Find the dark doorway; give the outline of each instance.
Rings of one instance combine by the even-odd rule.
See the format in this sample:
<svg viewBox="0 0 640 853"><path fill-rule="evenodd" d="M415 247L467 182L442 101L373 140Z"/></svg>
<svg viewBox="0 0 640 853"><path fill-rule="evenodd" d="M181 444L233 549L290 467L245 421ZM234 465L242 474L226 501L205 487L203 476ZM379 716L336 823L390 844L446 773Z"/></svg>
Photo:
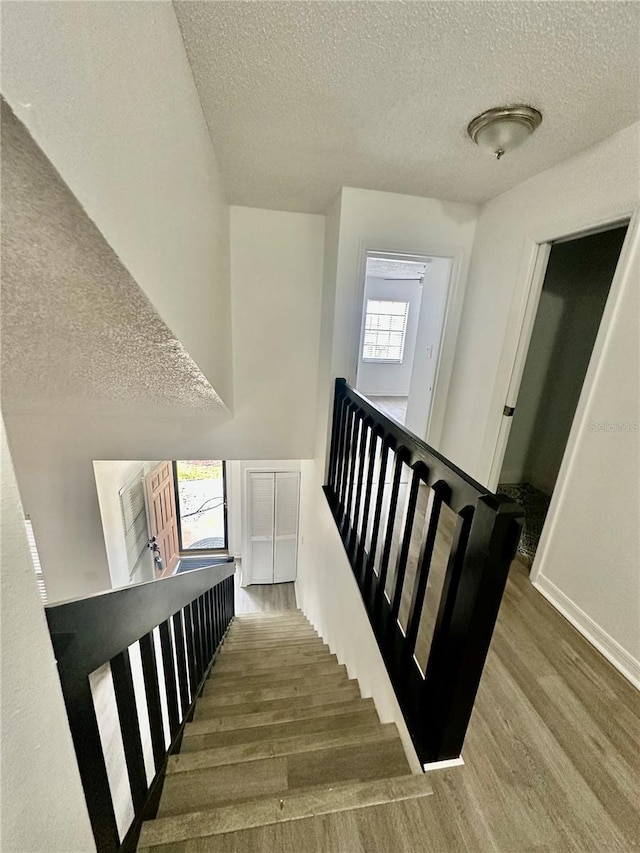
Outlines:
<svg viewBox="0 0 640 853"><path fill-rule="evenodd" d="M501 472L499 489L523 505L526 515L519 551L521 559L529 564L533 561L561 464L627 228L624 226L552 245Z"/></svg>

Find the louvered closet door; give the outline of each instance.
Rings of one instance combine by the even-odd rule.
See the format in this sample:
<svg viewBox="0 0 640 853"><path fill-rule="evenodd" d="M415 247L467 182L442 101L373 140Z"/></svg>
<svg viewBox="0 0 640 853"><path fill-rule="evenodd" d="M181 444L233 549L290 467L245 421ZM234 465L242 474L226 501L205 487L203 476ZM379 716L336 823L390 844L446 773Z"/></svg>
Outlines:
<svg viewBox="0 0 640 853"><path fill-rule="evenodd" d="M294 581L296 577L298 524L299 488L299 474L295 472L277 472L275 476L275 535L274 558L274 582L285 582Z"/></svg>
<svg viewBox="0 0 640 853"><path fill-rule="evenodd" d="M275 482L273 473L252 472L249 476L249 508L248 519L249 525L250 571L252 583L272 583L274 578L274 530L275 508Z"/></svg>

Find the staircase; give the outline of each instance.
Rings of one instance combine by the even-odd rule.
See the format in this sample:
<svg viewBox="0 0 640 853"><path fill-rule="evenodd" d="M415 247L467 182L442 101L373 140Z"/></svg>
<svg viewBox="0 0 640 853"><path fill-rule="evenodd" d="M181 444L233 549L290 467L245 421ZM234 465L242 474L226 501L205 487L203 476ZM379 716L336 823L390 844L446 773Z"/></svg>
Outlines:
<svg viewBox="0 0 640 853"><path fill-rule="evenodd" d="M300 611L246 613L234 618L196 706L193 721L186 724L180 753L170 757L157 817L143 825L138 847L139 853L175 853L190 850L227 852L252 849L272 849L274 825L279 826L281 849L291 849L297 822L357 809L424 797L433 792L425 776L411 774L395 724L381 724L371 699L361 698L357 681L351 679Z"/></svg>

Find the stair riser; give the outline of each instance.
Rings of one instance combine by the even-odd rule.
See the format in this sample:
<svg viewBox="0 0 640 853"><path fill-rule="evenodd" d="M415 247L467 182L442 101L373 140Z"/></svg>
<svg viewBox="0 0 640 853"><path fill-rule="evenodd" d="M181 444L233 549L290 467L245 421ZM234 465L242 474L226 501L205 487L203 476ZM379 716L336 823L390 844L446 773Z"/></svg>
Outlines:
<svg viewBox="0 0 640 853"><path fill-rule="evenodd" d="M226 672L216 671L215 665L206 684L213 689L227 688L232 686L236 688L249 689L253 687L264 687L274 685L281 682L288 683L310 679L320 676L346 674L346 667L330 660L326 663L303 666L298 665L280 668L274 671L266 671L255 674L248 674L235 671Z"/></svg>
<svg viewBox="0 0 640 853"><path fill-rule="evenodd" d="M346 674L323 676L313 679L301 679L290 684L264 688L240 689L212 690L206 684L203 698L213 705L221 707L268 700L311 695L317 692L327 692L340 689L350 683Z"/></svg>
<svg viewBox="0 0 640 853"><path fill-rule="evenodd" d="M290 697L253 703L245 703L241 705L221 706L214 704L207 704L202 698L198 701L195 713L195 720L229 717L282 710L294 710L338 703L360 698L360 693L358 687L348 685L340 690L329 693L320 693L298 697Z"/></svg>
<svg viewBox="0 0 640 853"><path fill-rule="evenodd" d="M264 758L278 757L295 753L303 753L338 747L369 744L373 747L382 741L396 739L398 735L395 724L355 727L351 729L307 734L295 737L270 740L265 742L234 746L224 748L183 753L169 757L167 772L177 774L203 768L243 762Z"/></svg>

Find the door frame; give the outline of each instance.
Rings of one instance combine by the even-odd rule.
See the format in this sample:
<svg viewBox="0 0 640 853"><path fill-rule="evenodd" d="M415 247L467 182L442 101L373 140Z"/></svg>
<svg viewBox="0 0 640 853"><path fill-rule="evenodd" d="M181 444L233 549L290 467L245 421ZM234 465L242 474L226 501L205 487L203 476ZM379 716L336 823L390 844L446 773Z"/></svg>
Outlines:
<svg viewBox="0 0 640 853"><path fill-rule="evenodd" d="M574 415L548 512L547 519L552 518L565 485L584 420L585 410L593 388L607 341L611 332L612 321L617 311L624 284L631 261L631 249L640 228L640 209L625 207L602 216L585 220L576 219L529 236L525 241L519 275L497 376L504 371L508 374L507 390L496 399L496 391L492 405L515 407L541 295L552 244L576 239L627 225L627 230L611 284ZM492 492L497 489L513 418L500 413L499 429L490 443L487 434L491 426L490 421L485 436L485 457L491 459L488 487ZM551 526L545 523L530 573L531 582L535 581L544 562Z"/></svg>
<svg viewBox="0 0 640 853"><path fill-rule="evenodd" d="M182 460L172 460L175 493L179 554L180 558L192 556L207 555L221 555L228 554L228 546L229 542L228 533L228 506L227 485L226 460L220 460L222 464L223 490L223 510L224 540L225 544L223 548L211 549L186 549L183 547L182 532L182 521L180 507L177 462Z"/></svg>
<svg viewBox="0 0 640 853"><path fill-rule="evenodd" d="M375 257L393 260L404 260L421 262L427 259L436 258L450 261L446 285L446 296L441 318L437 351L433 353L434 367L432 394L424 434L418 437L434 447L438 445L442 431L449 382L444 383L440 380L445 372L450 376L453 365L454 352L457 339L458 326L449 329L453 316L454 294L458 292L461 266L461 260L459 256L436 251L421 251L417 252L394 249L382 249L370 246L361 248L359 271L360 288L359 293L359 329L358 346L353 374L355 388L356 386L363 343L366 306L365 302L367 261L369 257ZM447 347L449 331L454 331L452 346ZM461 319L458 311L457 324ZM424 289L421 304L425 297ZM412 373L416 356L415 352Z"/></svg>

